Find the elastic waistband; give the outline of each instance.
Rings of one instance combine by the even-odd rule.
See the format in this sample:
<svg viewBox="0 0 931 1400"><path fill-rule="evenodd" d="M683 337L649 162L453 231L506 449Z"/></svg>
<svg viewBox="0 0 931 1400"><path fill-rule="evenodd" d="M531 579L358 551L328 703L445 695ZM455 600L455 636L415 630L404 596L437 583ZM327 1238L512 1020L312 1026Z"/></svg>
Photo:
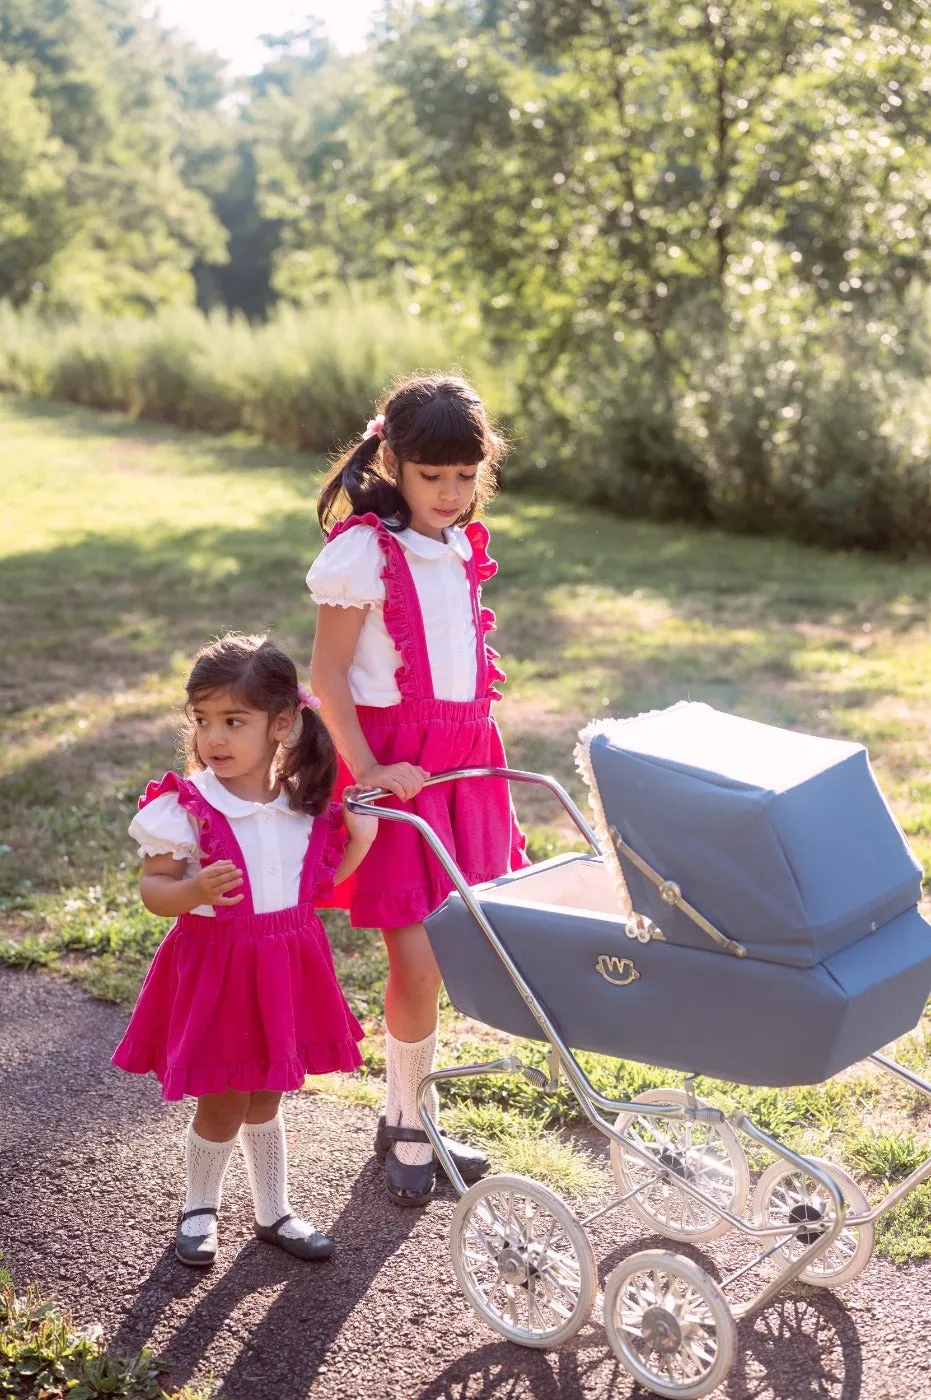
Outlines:
<svg viewBox="0 0 931 1400"><path fill-rule="evenodd" d="M483 722L491 716L491 701L488 696L467 701L459 701L428 699L404 700L394 705L383 707L364 705L356 705L357 716L362 727L396 727L402 724L420 724L434 722L449 722L459 725L471 722Z"/></svg>
<svg viewBox="0 0 931 1400"><path fill-rule="evenodd" d="M253 914L234 913L227 916L208 916L189 913L179 916L174 927L182 932L195 934L199 937L256 938L300 931L315 923L315 912L312 904L304 903L280 910Z"/></svg>

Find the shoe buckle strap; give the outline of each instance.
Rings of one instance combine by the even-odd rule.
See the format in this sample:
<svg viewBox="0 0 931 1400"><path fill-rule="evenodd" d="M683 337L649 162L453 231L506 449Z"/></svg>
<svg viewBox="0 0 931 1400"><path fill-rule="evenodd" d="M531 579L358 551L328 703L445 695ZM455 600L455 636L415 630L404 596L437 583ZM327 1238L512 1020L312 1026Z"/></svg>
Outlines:
<svg viewBox="0 0 931 1400"><path fill-rule="evenodd" d="M424 1130L400 1126L392 1126L386 1124L384 1130L385 1135L390 1142L425 1143L429 1143L430 1139Z"/></svg>

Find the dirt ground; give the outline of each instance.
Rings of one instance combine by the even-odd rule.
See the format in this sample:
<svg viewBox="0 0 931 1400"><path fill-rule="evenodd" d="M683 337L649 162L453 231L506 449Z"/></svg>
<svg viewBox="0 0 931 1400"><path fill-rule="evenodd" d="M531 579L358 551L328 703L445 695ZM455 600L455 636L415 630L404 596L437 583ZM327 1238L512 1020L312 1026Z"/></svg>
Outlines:
<svg viewBox="0 0 931 1400"><path fill-rule="evenodd" d="M216 1379L228 1400L603 1400L642 1396L608 1349L597 1312L572 1344L549 1354L523 1349L499 1339L471 1311L453 1282L446 1237L455 1198L445 1187L425 1212L400 1210L386 1201L371 1150L374 1116L368 1111L298 1093L286 1101L293 1203L334 1234L338 1248L330 1263L306 1266L253 1239L243 1160L234 1155L224 1200L219 1261L204 1275L177 1264L171 1246L188 1106L162 1104L154 1081L136 1079L110 1068L109 1056L125 1025L125 1014L49 977L0 970L0 1246L20 1288L32 1281L68 1308L79 1325L100 1324L112 1350L128 1356L146 1344L164 1356L172 1383ZM857 1280L833 1293L798 1288L739 1325L737 1360L718 1400L924 1400L931 1395L931 1263L898 1269L875 1257ZM601 1278L635 1247L654 1246L627 1216L614 1214L594 1229Z"/></svg>

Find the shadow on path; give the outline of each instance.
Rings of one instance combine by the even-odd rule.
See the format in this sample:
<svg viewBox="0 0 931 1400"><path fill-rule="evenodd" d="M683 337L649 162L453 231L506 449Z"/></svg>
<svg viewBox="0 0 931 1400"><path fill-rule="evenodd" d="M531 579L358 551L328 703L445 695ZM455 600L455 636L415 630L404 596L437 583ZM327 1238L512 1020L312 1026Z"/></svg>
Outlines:
<svg viewBox="0 0 931 1400"><path fill-rule="evenodd" d="M130 1310L111 1340L116 1354L133 1354L150 1343L160 1321L175 1302L188 1297L198 1285L205 1290L167 1341L157 1348L167 1364L174 1384L180 1385L192 1379L220 1332L231 1329L240 1344L223 1383L223 1395L231 1400L253 1400L265 1396L303 1396L308 1394L329 1350L351 1313L366 1296L386 1261L404 1244L420 1217L417 1211L386 1211L379 1165L372 1160L357 1178L344 1208L332 1227L337 1249L329 1262L308 1265L254 1241L246 1243L230 1267L211 1284L211 1275L194 1275L176 1262L172 1248L167 1249L140 1288ZM263 1315L243 1330L241 1312L246 1303L251 1317L265 1304Z"/></svg>

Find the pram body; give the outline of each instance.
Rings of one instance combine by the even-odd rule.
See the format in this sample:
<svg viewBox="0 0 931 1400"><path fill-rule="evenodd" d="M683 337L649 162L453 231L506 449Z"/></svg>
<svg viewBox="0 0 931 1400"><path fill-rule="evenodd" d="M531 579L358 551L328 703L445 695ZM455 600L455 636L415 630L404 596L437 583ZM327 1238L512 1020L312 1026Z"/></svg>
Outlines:
<svg viewBox="0 0 931 1400"><path fill-rule="evenodd" d="M549 1077L515 1057L434 1071L420 1086L420 1114L446 1174L460 1195L451 1230L452 1265L469 1304L501 1335L525 1345L548 1348L575 1336L593 1307L598 1276L585 1224L622 1205L669 1239L703 1242L734 1228L759 1242L760 1256L719 1283L687 1256L656 1249L631 1254L616 1266L604 1284L603 1317L610 1345L641 1386L671 1400L698 1400L723 1381L736 1353L735 1319L763 1305L791 1278L825 1287L854 1278L870 1258L875 1220L931 1174L931 1156L874 1208L843 1170L791 1150L739 1112L728 1115L695 1097L696 1072L730 1081L775 1086L820 1082L864 1057L931 1097L931 1085L877 1051L918 1023L931 988L931 929L919 915L920 871L875 782L862 746L800 735L688 704L626 722L602 721L584 730L576 757L589 785L594 831L558 784L542 775L500 769L502 779L543 784L555 794L591 847L471 889L429 826L410 811L375 808L380 818L413 823L450 875L455 890L426 925L450 998L458 1009L499 1029L549 1042ZM517 1073L547 1093L564 1073L584 1113L609 1141L618 1197L580 1223L560 1197L526 1177L500 1175L466 1187L424 1101L428 1086L468 1075ZM627 1103L608 1099L592 1085L573 1052L584 1049L686 1072L685 1089L651 1090ZM780 1266L748 1302L725 1297L735 1280L770 1262ZM748 1203L749 1171L739 1134L773 1154ZM365 812L385 794L378 790L350 800L350 808ZM430 778L464 782L488 769Z"/></svg>
<svg viewBox="0 0 931 1400"><path fill-rule="evenodd" d="M922 875L877 786L863 746L795 734L690 704L633 721L602 725L587 735L585 761L600 796L603 857L566 855L475 889L477 899L569 1046L742 1083L781 1086L821 1082L905 1033L919 1021L931 988L931 930L917 910ZM464 1013L517 1036L542 1038L540 1029L460 895L454 893L426 924L451 1002ZM618 848L608 826L745 954L737 957L663 897L658 886ZM644 927L655 930L645 941L628 936L625 887Z"/></svg>

